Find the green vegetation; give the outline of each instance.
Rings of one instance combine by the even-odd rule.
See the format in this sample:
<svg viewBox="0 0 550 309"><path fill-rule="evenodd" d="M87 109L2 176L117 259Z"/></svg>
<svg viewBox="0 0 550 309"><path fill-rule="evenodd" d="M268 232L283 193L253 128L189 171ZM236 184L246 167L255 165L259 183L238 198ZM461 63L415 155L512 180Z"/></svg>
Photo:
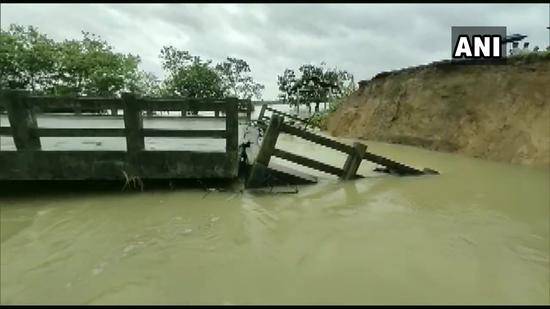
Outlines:
<svg viewBox="0 0 550 309"><path fill-rule="evenodd" d="M322 111L314 113L309 119L309 124L321 128L322 130L326 130L327 128L327 120L329 115L338 109L339 106L344 102L345 96L333 99L329 102L328 101L329 106L327 110Z"/></svg>
<svg viewBox="0 0 550 309"><path fill-rule="evenodd" d="M59 42L52 40L32 26L24 26L12 24L5 30L0 28L0 88L19 89L29 90L36 94L56 95L103 96L117 96L127 91L136 93L141 96L158 97L163 96L201 98L221 98L233 96L243 99L255 97L260 100L264 86L254 81L250 74L251 69L245 60L230 57L224 62L214 65L211 60L205 60L172 46L163 46L159 54L166 77L163 81L153 74L139 69L140 57L136 55L119 53L115 52L112 46L98 36L84 31L80 40L66 40Z"/></svg>
<svg viewBox="0 0 550 309"><path fill-rule="evenodd" d="M169 94L186 97L197 98L218 98L223 97L223 90L221 78L211 64L210 60L204 61L198 56L193 56L187 51L175 49L173 46L165 47L161 51L162 67L169 73L163 84L165 91Z"/></svg>
<svg viewBox="0 0 550 309"><path fill-rule="evenodd" d="M245 60L228 57L226 61L216 66L216 69L221 77L223 87L228 94L237 97L245 99L250 99L254 97L259 100L261 100L262 92L265 88L263 84L256 83L250 75L251 69Z"/></svg>
<svg viewBox="0 0 550 309"><path fill-rule="evenodd" d="M82 40L66 40L62 42L57 42L38 32L37 28L30 26L26 28L18 25L11 25L7 31L1 30L0 35L0 88L27 89L40 94L64 95L68 94L89 95L113 95L124 90L128 90L137 79L139 73L138 66L140 60L138 56L113 52L113 48L99 37L86 32L82 32L83 36Z"/></svg>
<svg viewBox="0 0 550 309"><path fill-rule="evenodd" d="M113 46L99 36L83 31L80 39L57 41L38 31L37 27L12 24L6 29L0 29L0 89L25 89L40 95L118 96L123 92L132 92L141 96L154 97L224 98L230 96L245 99L261 99L265 86L254 81L251 75L251 68L245 60L228 56L223 62L214 64L212 60L206 59L174 46L162 46L159 55L165 78L162 80L153 74L140 69L141 58L137 55L115 52ZM326 68L324 62L320 66L308 64L300 66L298 70L286 69L278 79L281 100L293 106L306 105L310 110L313 103L316 113L311 121L322 122L327 113L335 109L340 99L354 91L356 86L352 75L344 70ZM329 104L329 110L319 113L320 103Z"/></svg>
<svg viewBox="0 0 550 309"><path fill-rule="evenodd" d="M288 103L292 106L306 105L311 111L311 104L315 104L315 111L318 112L320 104L330 102L346 96L356 89L353 75L344 70L332 69L327 69L324 62L321 66L317 66L309 64L302 65L298 70L299 74L298 76L293 69L286 69L282 76L278 76L278 82L280 93L279 97L281 101Z"/></svg>
<svg viewBox="0 0 550 309"><path fill-rule="evenodd" d="M508 58L508 62L509 64L524 63L532 63L543 60L550 60L550 51L540 51L538 52L532 52L523 54L513 55L509 57Z"/></svg>
<svg viewBox="0 0 550 309"><path fill-rule="evenodd" d="M279 98L282 101L298 108L301 105L305 105L311 110L311 104L315 104L315 114L310 118L309 122L322 128L325 126L327 116L337 108L344 98L356 90L356 86L353 75L344 70L335 69L327 69L324 62L321 65L317 66L309 64L303 65L298 69L299 75L297 75L293 69L286 69L282 76L278 76L278 82L280 93ZM319 104L328 102L329 106L328 110L319 111Z"/></svg>

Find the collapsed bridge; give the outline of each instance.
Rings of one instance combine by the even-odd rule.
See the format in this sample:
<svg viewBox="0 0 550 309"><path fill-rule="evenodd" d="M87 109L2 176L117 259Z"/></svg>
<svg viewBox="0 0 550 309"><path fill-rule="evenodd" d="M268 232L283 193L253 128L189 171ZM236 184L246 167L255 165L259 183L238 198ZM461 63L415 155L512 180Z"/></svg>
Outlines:
<svg viewBox="0 0 550 309"><path fill-rule="evenodd" d="M319 171L336 176L343 180L363 178L357 171L363 159L385 167L381 171L401 176L414 175L436 174L439 172L426 168L421 170L376 154L367 151L367 145L360 143L355 143L351 146L315 133L306 129L311 120L301 118L281 112L264 104L255 125L264 131L262 142L257 145L259 149L254 157L249 162L251 166L247 175L246 186L250 188L273 185L296 184L317 183L316 178L288 168L283 166L270 163L272 157L276 157ZM280 149L275 147L280 133L286 133L348 155L343 167L337 167ZM266 110L272 113L271 117L265 117ZM285 118L291 119L292 123L285 122Z"/></svg>
<svg viewBox="0 0 550 309"><path fill-rule="evenodd" d="M244 174L246 187L253 188L277 185L317 183L317 178L270 161L272 156L336 176L343 180L362 178L356 173L363 159L385 166L385 171L399 175L421 175L435 172L430 170L420 170L367 151L367 146L360 143L348 145L308 130L309 120L280 112L264 104L257 120L251 121L250 116L253 108L250 101L231 98L220 100L204 100L184 98L172 99L141 98L131 94L125 94L120 98L90 97L55 97L33 96L24 91L14 90L0 91L0 106L8 115L0 115L0 138L12 138L14 146L10 149L0 140L0 181L55 180L85 180L172 179L235 179ZM337 167L277 148L276 143L280 133L293 135L343 153L348 156L343 167ZM105 138L120 138L125 141L125 149L78 149L74 150L44 149L44 139L68 138L83 139L87 138L100 145ZM73 111L74 115L63 116L78 123L77 127L59 127L56 120L54 126L42 126L37 115L49 113L54 108ZM250 148L256 148L244 163L242 159L245 138L239 123L241 113L246 115L244 122L264 136L249 144ZM178 150L158 150L147 146L146 138L178 138ZM190 149L185 140L201 139L223 141L225 147L216 150L204 149ZM148 121L187 124L184 130L171 127L155 128L144 127L144 119ZM181 112L181 117L173 117L169 120L151 117L157 111ZM209 118L220 122L221 127L215 129L205 116L197 115L202 111L211 112L215 115ZM106 119L122 121L123 127L105 127ZM110 115L84 115L84 111L105 111L111 111ZM198 127L200 121L207 124L207 129ZM271 118L265 116L266 111L272 112ZM103 121L99 125L90 118Z"/></svg>

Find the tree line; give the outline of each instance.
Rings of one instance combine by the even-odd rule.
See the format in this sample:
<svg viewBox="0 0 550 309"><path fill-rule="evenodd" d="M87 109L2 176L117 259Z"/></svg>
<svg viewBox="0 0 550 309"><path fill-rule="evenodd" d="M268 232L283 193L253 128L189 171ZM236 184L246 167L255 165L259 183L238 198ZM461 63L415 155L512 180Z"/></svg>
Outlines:
<svg viewBox="0 0 550 309"><path fill-rule="evenodd" d="M202 58L187 51L171 46L162 46L159 56L165 77L162 81L152 73L140 69L141 58L137 55L115 52L113 46L97 35L83 31L80 39L57 41L38 31L37 27L12 24L6 29L0 29L0 89L27 89L37 94L52 95L105 96L118 96L122 92L133 92L141 96L158 97L221 98L232 96L244 99L261 99L265 86L252 79L251 68L245 60L231 57L227 57L224 61L214 64L212 60ZM355 89L353 77L348 71L327 68L324 62L320 66L306 64L299 67L297 71L288 68L278 78L279 100L294 106L315 104L317 111L320 103L330 102L347 94Z"/></svg>
<svg viewBox="0 0 550 309"><path fill-rule="evenodd" d="M39 32L36 27L11 24L7 30L0 29L0 88L17 89L26 89L38 94L53 95L104 96L116 96L125 91L133 92L143 96L160 97L222 98L232 96L243 99L260 98L265 87L252 79L250 67L245 60L229 57L224 61L215 65L209 60L205 60L198 56L191 55L188 51L178 49L173 46L163 46L159 55L166 78L162 81L152 73L139 70L140 56L115 52L113 47L99 36L88 32L82 32L82 38L58 42Z"/></svg>
<svg viewBox="0 0 550 309"><path fill-rule="evenodd" d="M311 104L315 104L315 112L319 111L319 105L322 103L329 103L333 105L338 100L356 90L353 74L346 71L335 68L327 68L326 63L322 62L319 66L311 64L306 64L299 67L297 72L292 69L286 69L283 74L278 76L278 84L280 93L279 97L281 101L297 107L301 105L306 105L311 110Z"/></svg>

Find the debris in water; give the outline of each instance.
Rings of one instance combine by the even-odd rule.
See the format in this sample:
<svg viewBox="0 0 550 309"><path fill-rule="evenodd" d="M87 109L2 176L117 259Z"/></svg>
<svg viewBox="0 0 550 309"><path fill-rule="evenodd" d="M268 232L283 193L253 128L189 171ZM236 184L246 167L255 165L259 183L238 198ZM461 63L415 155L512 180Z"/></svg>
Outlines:
<svg viewBox="0 0 550 309"><path fill-rule="evenodd" d="M471 245L477 245L477 243L470 239L465 236L461 235L458 236L458 237Z"/></svg>
<svg viewBox="0 0 550 309"><path fill-rule="evenodd" d="M123 249L124 254L125 253L127 253L131 251L135 248L135 245L131 244L127 246Z"/></svg>
<svg viewBox="0 0 550 309"><path fill-rule="evenodd" d="M192 233L193 230L189 228L187 228L180 232L180 234L185 235Z"/></svg>
<svg viewBox="0 0 550 309"><path fill-rule="evenodd" d="M103 272L104 268L107 264L108 263L102 262L99 266L93 269L92 272L92 273L94 276L99 274Z"/></svg>

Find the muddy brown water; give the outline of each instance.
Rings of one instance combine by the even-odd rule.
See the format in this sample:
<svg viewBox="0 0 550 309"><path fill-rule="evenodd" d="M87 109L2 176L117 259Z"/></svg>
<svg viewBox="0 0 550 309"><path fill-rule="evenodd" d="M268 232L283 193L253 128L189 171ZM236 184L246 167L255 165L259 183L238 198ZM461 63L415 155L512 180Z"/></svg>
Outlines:
<svg viewBox="0 0 550 309"><path fill-rule="evenodd" d="M102 304L106 303L271 304L446 303L522 303L537 304L550 303L550 170L498 163L409 147L367 141L370 151L419 167L429 167L441 171L439 176L399 177L372 172L374 165L364 161L359 171L366 178L356 181L340 182L331 176L306 170L320 177L320 184L295 188L255 191L206 191L201 188L124 193L114 192L67 192L49 195L35 195L30 187L27 196L0 197L0 300L2 304L25 303L53 303ZM345 157L322 147L284 134L276 146L338 165L343 164Z"/></svg>

